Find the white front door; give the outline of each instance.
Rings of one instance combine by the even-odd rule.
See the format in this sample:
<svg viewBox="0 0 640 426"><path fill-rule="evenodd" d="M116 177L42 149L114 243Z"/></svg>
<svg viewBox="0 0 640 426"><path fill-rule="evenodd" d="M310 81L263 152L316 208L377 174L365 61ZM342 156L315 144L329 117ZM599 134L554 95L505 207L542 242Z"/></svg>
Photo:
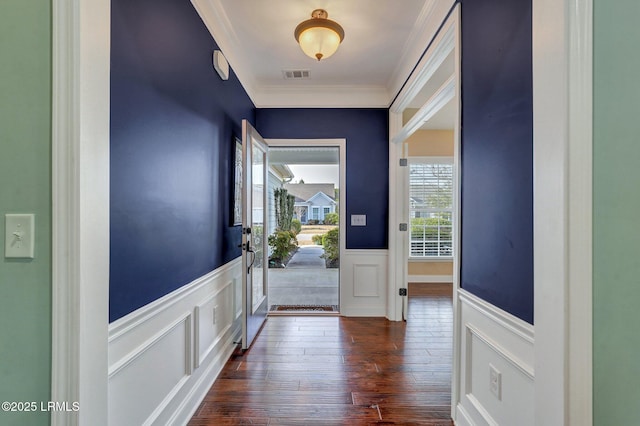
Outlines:
<svg viewBox="0 0 640 426"><path fill-rule="evenodd" d="M242 322L243 328L242 349L248 349L261 328L268 314L267 281L268 256L267 245L268 225L267 218L267 174L268 170L267 157L268 146L263 139L247 120L243 120L242 124L243 138L242 142L243 150L243 252L242 256L243 278L243 311Z"/></svg>

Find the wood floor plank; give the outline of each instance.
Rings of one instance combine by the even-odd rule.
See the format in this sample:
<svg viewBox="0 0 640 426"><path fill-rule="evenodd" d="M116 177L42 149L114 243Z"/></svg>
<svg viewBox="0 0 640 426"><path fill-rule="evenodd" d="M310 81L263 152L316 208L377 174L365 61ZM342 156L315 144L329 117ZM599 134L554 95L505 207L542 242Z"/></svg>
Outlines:
<svg viewBox="0 0 640 426"><path fill-rule="evenodd" d="M451 299L445 296L410 298L407 322L390 322L383 318L355 318L300 316L282 316L270 317L250 350L243 354L233 354L188 424L192 426L219 425L323 425L412 425L451 426L450 411L452 340L453 327Z"/></svg>
<svg viewBox="0 0 640 426"><path fill-rule="evenodd" d="M219 403L240 403L255 402L261 404L280 404L284 401L291 404L353 404L353 395L349 392L334 392L336 391L322 392L290 391L283 390L279 391L266 390L268 391L252 391L236 392L223 391L221 392L210 392L204 399L205 402Z"/></svg>

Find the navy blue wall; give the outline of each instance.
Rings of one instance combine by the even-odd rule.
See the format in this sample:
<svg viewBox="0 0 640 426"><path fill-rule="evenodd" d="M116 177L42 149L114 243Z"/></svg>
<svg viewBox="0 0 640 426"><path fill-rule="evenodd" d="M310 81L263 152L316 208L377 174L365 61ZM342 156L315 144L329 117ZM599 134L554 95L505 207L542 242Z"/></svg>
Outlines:
<svg viewBox="0 0 640 426"><path fill-rule="evenodd" d="M230 227L231 171L234 136L240 136L241 118L247 118L254 123L255 108L233 73L224 83L212 68L211 55L217 47L189 0L112 0L111 109L111 212L110 322L150 302L159 298L239 256L240 229Z"/></svg>
<svg viewBox="0 0 640 426"><path fill-rule="evenodd" d="M462 195L461 263L461 287L528 322L533 322L533 144L531 0L464 0L461 8L462 42L462 134L461 161Z"/></svg>
<svg viewBox="0 0 640 426"><path fill-rule="evenodd" d="M353 214L367 214L367 227L352 227L347 219L346 249L386 249L388 245L388 181L389 177L388 158L388 109L258 109L256 113L257 130L266 138L302 139L325 138L345 138L347 142L346 155L346 213L348 218Z"/></svg>

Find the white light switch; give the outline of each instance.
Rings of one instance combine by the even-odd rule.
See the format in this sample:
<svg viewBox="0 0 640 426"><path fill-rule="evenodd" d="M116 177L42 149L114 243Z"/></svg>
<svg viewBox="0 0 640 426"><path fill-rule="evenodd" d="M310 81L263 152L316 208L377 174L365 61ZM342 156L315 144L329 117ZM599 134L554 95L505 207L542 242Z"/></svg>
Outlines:
<svg viewBox="0 0 640 426"><path fill-rule="evenodd" d="M34 214L5 214L5 258L34 258Z"/></svg>
<svg viewBox="0 0 640 426"><path fill-rule="evenodd" d="M351 215L351 226L366 226L366 215Z"/></svg>

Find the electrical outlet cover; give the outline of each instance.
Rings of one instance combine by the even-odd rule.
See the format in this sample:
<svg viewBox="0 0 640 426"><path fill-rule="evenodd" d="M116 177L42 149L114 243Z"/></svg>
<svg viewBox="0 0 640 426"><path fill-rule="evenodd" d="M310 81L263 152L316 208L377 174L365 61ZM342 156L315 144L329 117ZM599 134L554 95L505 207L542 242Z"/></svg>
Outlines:
<svg viewBox="0 0 640 426"><path fill-rule="evenodd" d="M492 364L489 364L489 387L492 394L499 400L501 400L501 375L500 371L495 368Z"/></svg>

